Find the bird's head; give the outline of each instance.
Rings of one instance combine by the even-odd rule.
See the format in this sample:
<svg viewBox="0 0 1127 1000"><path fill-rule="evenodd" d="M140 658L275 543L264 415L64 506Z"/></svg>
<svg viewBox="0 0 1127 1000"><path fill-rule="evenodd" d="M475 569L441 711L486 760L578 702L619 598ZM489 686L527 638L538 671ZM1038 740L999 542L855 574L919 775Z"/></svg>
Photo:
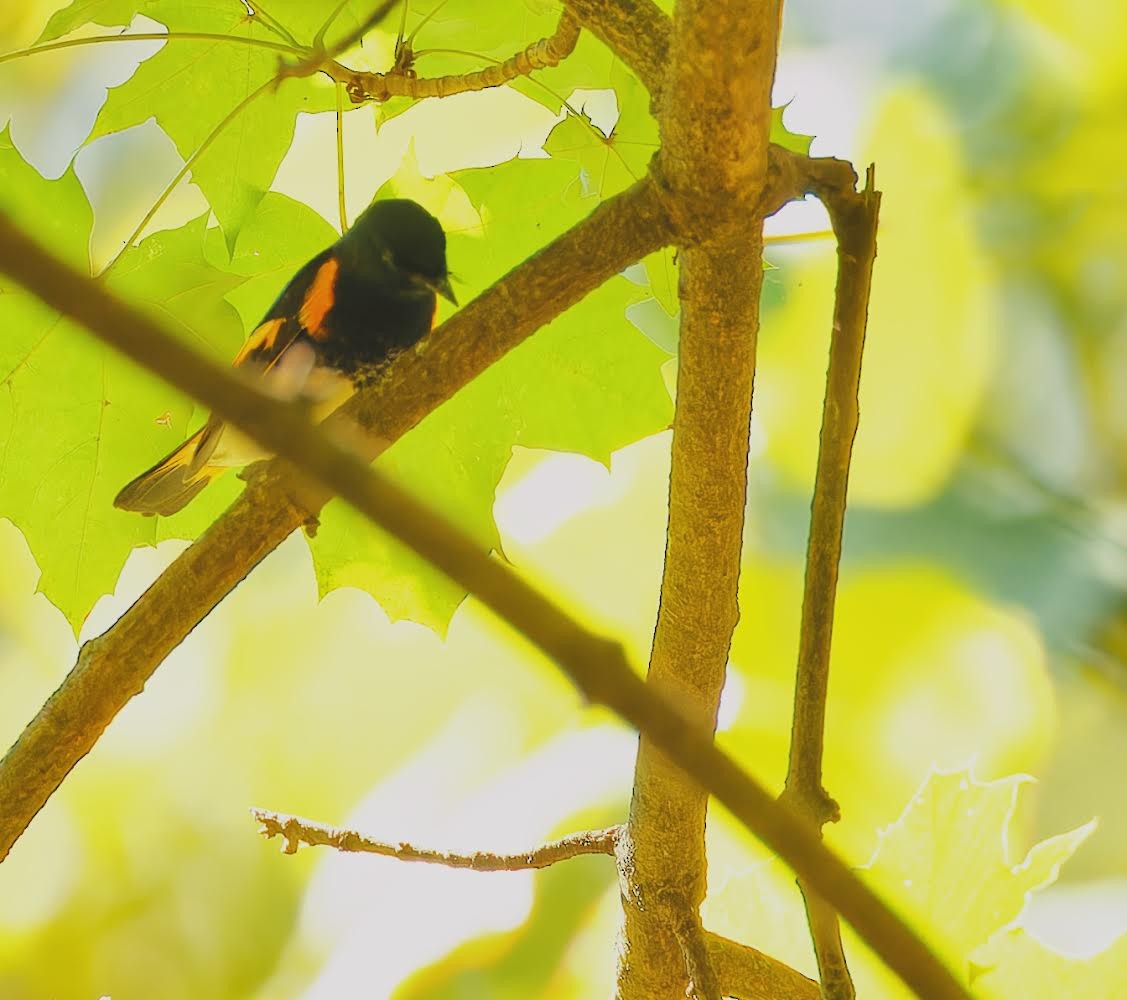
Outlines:
<svg viewBox="0 0 1127 1000"><path fill-rule="evenodd" d="M414 201L406 199L385 199L373 203L357 219L340 241L339 250L342 264L369 279L376 279L389 285L401 294L424 294L437 293L457 305L450 281L445 260L445 235L438 220Z"/></svg>

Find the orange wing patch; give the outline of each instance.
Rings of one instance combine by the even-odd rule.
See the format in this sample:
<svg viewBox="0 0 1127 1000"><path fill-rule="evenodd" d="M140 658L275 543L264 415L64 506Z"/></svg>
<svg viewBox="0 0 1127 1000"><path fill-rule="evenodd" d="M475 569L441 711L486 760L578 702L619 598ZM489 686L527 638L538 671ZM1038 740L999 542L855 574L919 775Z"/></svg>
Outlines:
<svg viewBox="0 0 1127 1000"><path fill-rule="evenodd" d="M334 304L335 298L335 284L340 264L331 256L319 269L307 292L298 317L303 328L315 339L324 339L328 332L321 327L325 317Z"/></svg>
<svg viewBox="0 0 1127 1000"><path fill-rule="evenodd" d="M233 366L238 366L244 363L250 355L258 351L275 352L277 339L285 322L282 318L265 321L253 331L236 356L233 362Z"/></svg>

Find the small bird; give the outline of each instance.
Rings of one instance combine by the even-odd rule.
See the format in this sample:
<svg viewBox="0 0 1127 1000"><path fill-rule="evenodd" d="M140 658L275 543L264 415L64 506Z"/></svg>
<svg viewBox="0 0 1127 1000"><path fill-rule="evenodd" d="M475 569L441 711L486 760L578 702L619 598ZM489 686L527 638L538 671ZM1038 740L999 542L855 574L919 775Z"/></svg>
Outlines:
<svg viewBox="0 0 1127 1000"><path fill-rule="evenodd" d="M234 366L254 371L266 390L281 398L308 401L314 420L324 419L398 352L415 344L433 327L439 294L456 305L446 265L445 235L437 219L412 200L390 199L372 203L341 238L302 267L281 293L234 359ZM157 464L123 487L113 504L123 510L168 516L180 510L224 470L267 457L257 445L212 415L201 428Z"/></svg>

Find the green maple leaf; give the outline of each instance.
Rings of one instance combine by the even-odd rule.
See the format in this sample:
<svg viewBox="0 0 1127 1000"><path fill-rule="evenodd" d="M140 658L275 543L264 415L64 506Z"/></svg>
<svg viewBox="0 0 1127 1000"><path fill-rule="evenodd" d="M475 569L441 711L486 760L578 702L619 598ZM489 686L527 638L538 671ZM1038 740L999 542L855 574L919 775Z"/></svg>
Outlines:
<svg viewBox="0 0 1127 1000"><path fill-rule="evenodd" d="M191 162L191 177L208 200L232 252L239 232L269 187L292 141L298 112L325 111L335 106L332 83L322 78L285 79L275 85L282 58L294 63L302 54L296 48L290 53L233 42L172 38L124 83L111 89L87 142L138 125L152 117L173 141L181 157ZM90 22L108 26L125 25L138 13L164 24L171 33L203 32L285 46L285 39L238 3L227 0L78 0L51 18L39 41L48 41ZM289 1L273 5L277 17L303 46L311 43L325 16L326 6ZM355 26L359 1L336 18L327 42Z"/></svg>
<svg viewBox="0 0 1127 1000"><path fill-rule="evenodd" d="M1121 1000L1127 980L1127 936L1121 936L1109 947L1091 957L1073 957L1058 953L1038 941L1022 928L1014 928L998 937L974 956L980 971L973 983L978 995L991 1000L1057 1000L1074 997L1086 1000Z"/></svg>
<svg viewBox="0 0 1127 1000"><path fill-rule="evenodd" d="M224 296L238 312L246 331L252 331L288 282L305 263L336 240L339 233L315 211L302 203L276 192L269 192L264 196L255 213L242 229L234 251L228 261L226 243L217 229L208 230L205 244L205 254L211 266L240 276L244 279Z"/></svg>
<svg viewBox="0 0 1127 1000"><path fill-rule="evenodd" d="M601 200L623 190L645 175L649 161L658 148L658 130L656 121L649 112L649 94L639 80L617 59L612 59L609 72L604 74L599 89L613 89L617 101L618 117L609 134L604 134L583 112L582 106L572 108L580 114L569 113L551 132L543 148L553 157L575 161L582 169L585 191Z"/></svg>
<svg viewBox="0 0 1127 1000"><path fill-rule="evenodd" d="M0 289L0 324L6 332L0 344L0 508L23 532L42 570L40 588L66 615L76 630L98 597L111 591L131 547L170 536L163 521L131 517L113 509L112 498L122 485L182 439L193 416L194 404L155 380L14 285ZM177 231L157 234L126 253L107 280L108 288L154 311L158 318L183 335L229 357L241 341L241 323L221 297L243 279L211 268L203 259L204 218ZM0 133L0 207L70 264L89 272L88 244L94 216L72 169L53 182L44 179L20 157L5 132ZM223 490L181 522L180 536L203 529L222 500Z"/></svg>
<svg viewBox="0 0 1127 1000"><path fill-rule="evenodd" d="M784 113L789 104L771 108L770 141L800 155L809 155L810 147L814 136L791 132L784 123Z"/></svg>
<svg viewBox="0 0 1127 1000"><path fill-rule="evenodd" d="M125 27L137 16L143 15L164 24L174 30L208 30L201 27L193 27L191 22L212 16L229 19L234 11L242 21L253 17L246 5L215 0L73 0L69 5L55 12L48 21L36 44L52 41L89 23L110 27ZM276 21L302 44L310 44L336 5L305 0L277 0L269 6ZM373 8L372 0L352 0L337 13L325 38L327 46L354 29ZM285 37L274 30L273 37Z"/></svg>
<svg viewBox="0 0 1127 1000"><path fill-rule="evenodd" d="M987 783L977 782L969 772L933 773L899 818L881 836L876 853L865 871L866 879L923 933L931 946L969 981L973 968L981 965L979 950L1020 917L1029 894L1054 882L1060 867L1094 830L1094 822L1036 844L1020 862L1010 857L1007 842L1019 791L1030 779L1018 776ZM897 996L901 988L887 986Z"/></svg>

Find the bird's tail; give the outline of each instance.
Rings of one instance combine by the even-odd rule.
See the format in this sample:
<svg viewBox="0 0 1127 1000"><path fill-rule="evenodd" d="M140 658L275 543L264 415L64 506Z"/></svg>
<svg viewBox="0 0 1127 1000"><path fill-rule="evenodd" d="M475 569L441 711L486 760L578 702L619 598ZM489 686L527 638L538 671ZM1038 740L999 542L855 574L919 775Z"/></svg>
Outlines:
<svg viewBox="0 0 1127 1000"><path fill-rule="evenodd" d="M115 498L113 506L125 510L150 515L156 514L168 516L182 509L210 482L225 471L225 466L209 465L208 460L215 448L222 425L211 421L154 466L126 485Z"/></svg>

